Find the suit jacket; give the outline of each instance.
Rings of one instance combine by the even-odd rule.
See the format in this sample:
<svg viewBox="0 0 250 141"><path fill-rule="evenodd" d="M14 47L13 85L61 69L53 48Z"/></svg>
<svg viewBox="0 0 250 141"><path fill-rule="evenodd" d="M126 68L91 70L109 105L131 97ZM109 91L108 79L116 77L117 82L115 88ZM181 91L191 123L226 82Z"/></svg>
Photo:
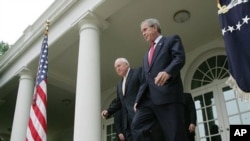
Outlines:
<svg viewBox="0 0 250 141"><path fill-rule="evenodd" d="M122 120L122 112L123 111L119 110L115 113L114 118L114 123L117 136L118 140L119 140L118 134L119 135L121 133L123 133L124 135Z"/></svg>
<svg viewBox="0 0 250 141"><path fill-rule="evenodd" d="M125 86L125 95L123 95L122 90L122 83L123 79L118 82L117 87L117 98L115 102L109 106L108 110L109 114L113 114L114 113L121 108L122 112L123 120L122 118L123 127L126 131L126 129L130 129L130 126L135 113L133 108L138 91L141 83L141 68L136 68L138 69L130 69L129 73L128 74Z"/></svg>
<svg viewBox="0 0 250 141"><path fill-rule="evenodd" d="M183 95L184 101L184 115L185 127L187 131L191 122L192 123L195 125L196 125L197 118L195 105L191 94L189 93L184 93L184 97ZM193 134L194 136L194 133Z"/></svg>
<svg viewBox="0 0 250 141"><path fill-rule="evenodd" d="M176 35L172 35L174 36L162 37L160 40L156 45L151 65L148 64L148 53L144 56L143 63L143 76L144 82L141 86L137 97L136 102L139 105L143 95L147 94L145 93L150 93L150 96L153 103L157 105L163 104L183 102L182 93L183 95L183 87L180 72L185 63L185 54L183 46L180 37ZM158 86L154 84L154 79L160 71L164 71L171 75L170 79L162 86Z"/></svg>

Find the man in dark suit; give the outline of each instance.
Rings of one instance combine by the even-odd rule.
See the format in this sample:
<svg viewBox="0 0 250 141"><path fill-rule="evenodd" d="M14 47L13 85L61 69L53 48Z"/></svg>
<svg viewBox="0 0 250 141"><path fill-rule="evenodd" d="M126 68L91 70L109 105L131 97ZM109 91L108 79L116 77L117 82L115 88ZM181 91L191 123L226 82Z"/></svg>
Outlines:
<svg viewBox="0 0 250 141"><path fill-rule="evenodd" d="M183 117L184 113L183 104L183 86L181 78L180 72L185 63L185 54L183 46L180 37L176 35L165 37L161 36L161 29L158 20L154 19L147 19L142 22L141 27L141 31L144 37L148 42L153 43L152 49L144 56L143 63L143 82L139 90L134 107L136 111L132 124L132 135L134 141L151 141L152 139L151 135L148 132L152 126L155 122L159 122L160 125L165 137L165 141L187 141L187 136L184 127L184 122ZM152 60L149 59L152 55Z"/></svg>
<svg viewBox="0 0 250 141"><path fill-rule="evenodd" d="M188 137L188 141L195 141L195 131L197 118L195 105L191 94L189 93L184 93L184 115L185 127Z"/></svg>
<svg viewBox="0 0 250 141"><path fill-rule="evenodd" d="M122 77L122 80L119 81L117 85L117 97L115 102L109 106L109 108L105 110L103 110L101 114L103 118L107 118L109 116L113 114L117 111L121 109L122 111L122 117L123 130L125 135L125 139L126 141L130 141L131 139L131 123L134 116L135 110L134 112L133 106L135 102L136 96L138 92L140 86L141 80L141 68L135 69L130 68L129 62L124 58L117 58L114 64L114 67L118 75Z"/></svg>

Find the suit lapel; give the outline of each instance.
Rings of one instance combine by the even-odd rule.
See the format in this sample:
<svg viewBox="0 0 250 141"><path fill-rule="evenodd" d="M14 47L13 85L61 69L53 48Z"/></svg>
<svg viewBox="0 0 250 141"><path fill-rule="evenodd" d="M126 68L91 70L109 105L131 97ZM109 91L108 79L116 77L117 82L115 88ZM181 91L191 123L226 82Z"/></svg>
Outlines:
<svg viewBox="0 0 250 141"><path fill-rule="evenodd" d="M122 84L123 80L124 79L120 80L118 87L118 92L120 96L123 96L122 88Z"/></svg>
<svg viewBox="0 0 250 141"><path fill-rule="evenodd" d="M128 74L127 79L125 85L125 94L124 94L125 96L128 88L128 83L132 77L133 72L133 68L132 70L131 68Z"/></svg>

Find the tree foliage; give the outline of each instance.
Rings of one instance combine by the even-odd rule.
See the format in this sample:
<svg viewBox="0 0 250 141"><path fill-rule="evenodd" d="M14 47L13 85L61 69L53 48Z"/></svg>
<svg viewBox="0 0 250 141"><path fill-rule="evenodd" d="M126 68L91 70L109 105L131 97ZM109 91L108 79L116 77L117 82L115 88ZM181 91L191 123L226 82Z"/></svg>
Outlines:
<svg viewBox="0 0 250 141"><path fill-rule="evenodd" d="M0 43L0 56L4 54L10 47L9 44L2 41Z"/></svg>

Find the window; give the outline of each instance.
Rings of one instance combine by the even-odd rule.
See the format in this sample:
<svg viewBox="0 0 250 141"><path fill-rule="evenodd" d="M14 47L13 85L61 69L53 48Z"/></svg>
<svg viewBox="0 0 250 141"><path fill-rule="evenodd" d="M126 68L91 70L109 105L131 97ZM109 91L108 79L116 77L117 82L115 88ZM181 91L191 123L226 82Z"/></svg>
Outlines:
<svg viewBox="0 0 250 141"><path fill-rule="evenodd" d="M216 55L218 56L214 56L208 59L201 64L195 72L192 79L191 85L191 89L194 89L211 83L213 80L218 79L222 79L228 77L229 77L228 66L228 61L226 56L224 55Z"/></svg>

